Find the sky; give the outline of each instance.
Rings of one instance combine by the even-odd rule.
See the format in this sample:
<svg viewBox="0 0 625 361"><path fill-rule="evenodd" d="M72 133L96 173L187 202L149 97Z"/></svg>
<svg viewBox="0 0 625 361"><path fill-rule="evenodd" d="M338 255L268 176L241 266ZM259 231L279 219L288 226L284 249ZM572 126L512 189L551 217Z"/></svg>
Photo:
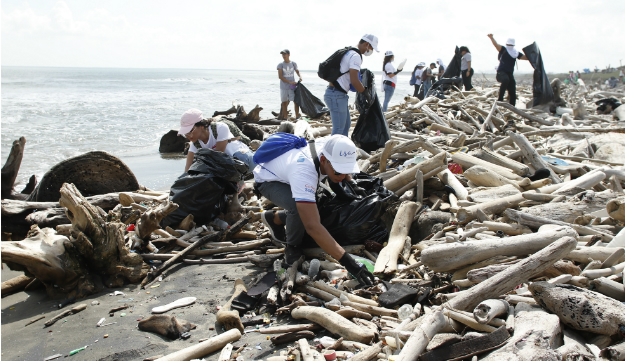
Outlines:
<svg viewBox="0 0 625 361"><path fill-rule="evenodd" d="M231 69L240 70L275 70L281 59L280 50L287 48L291 51L291 58L303 70L316 70L319 64L339 48L356 44L363 34L371 33L379 37L379 52L364 59L363 66L381 70L384 51L391 50L396 54L396 63L407 57L406 69L412 69L419 62L434 63L438 57L447 63L453 58L455 46L468 46L471 51L476 72L493 73L497 63L497 53L487 36L490 32L501 45L509 38L515 38L519 50L535 41L541 50L546 72L557 73L596 67L619 66L625 57L622 45L625 41L620 25L625 13L625 1L500 1L392 1L278 1L209 1L108 0L104 1L74 0L2 0L1 63L5 66ZM532 72L530 63L520 61L518 72Z"/></svg>

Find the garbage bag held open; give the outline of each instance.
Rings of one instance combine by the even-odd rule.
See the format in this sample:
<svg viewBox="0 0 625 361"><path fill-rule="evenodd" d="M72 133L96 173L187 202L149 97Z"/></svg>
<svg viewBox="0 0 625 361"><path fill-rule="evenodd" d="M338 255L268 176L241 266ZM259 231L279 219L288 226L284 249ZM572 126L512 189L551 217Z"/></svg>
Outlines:
<svg viewBox="0 0 625 361"><path fill-rule="evenodd" d="M355 104L360 114L353 132L351 138L358 147L368 152L384 147L385 143L390 139L390 132L378 98L374 86L374 75L369 69L361 69L363 86L367 87L365 91L370 93L366 96L361 93L358 93ZM367 98L371 99L371 105L367 100Z"/></svg>
<svg viewBox="0 0 625 361"><path fill-rule="evenodd" d="M294 102L300 107L305 114L312 118L318 118L326 114L329 114L329 110L326 106L320 99L316 97L300 82L297 86L295 90Z"/></svg>

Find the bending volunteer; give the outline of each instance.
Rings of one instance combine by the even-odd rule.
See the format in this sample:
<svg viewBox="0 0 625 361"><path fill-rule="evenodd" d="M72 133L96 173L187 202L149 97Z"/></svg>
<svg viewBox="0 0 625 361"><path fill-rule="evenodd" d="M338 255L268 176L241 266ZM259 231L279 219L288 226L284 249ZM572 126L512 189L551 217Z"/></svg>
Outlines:
<svg viewBox="0 0 625 361"><path fill-rule="evenodd" d="M342 248L321 223L315 196L319 181L327 177L332 182L351 181L351 174L360 172L357 163L357 148L349 138L343 135L337 134L318 139L313 146L315 147L319 164L319 173L317 172L309 144L297 149L293 149L269 161L258 165L254 171L257 191L284 210L278 211L266 211L262 213L262 221L270 230L273 240L285 244L285 262L290 265L302 256L302 241L306 231L322 249L338 261L362 284L370 285L373 281L373 275Z"/></svg>

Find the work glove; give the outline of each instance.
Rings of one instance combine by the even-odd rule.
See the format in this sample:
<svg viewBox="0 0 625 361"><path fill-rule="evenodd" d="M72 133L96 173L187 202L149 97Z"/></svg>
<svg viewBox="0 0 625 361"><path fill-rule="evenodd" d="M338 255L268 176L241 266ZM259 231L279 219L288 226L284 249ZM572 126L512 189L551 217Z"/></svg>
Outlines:
<svg viewBox="0 0 625 361"><path fill-rule="evenodd" d="M344 266L347 271L363 286L369 286L373 285L374 277L372 273L363 265L358 263L351 255L346 252L339 261L340 264Z"/></svg>

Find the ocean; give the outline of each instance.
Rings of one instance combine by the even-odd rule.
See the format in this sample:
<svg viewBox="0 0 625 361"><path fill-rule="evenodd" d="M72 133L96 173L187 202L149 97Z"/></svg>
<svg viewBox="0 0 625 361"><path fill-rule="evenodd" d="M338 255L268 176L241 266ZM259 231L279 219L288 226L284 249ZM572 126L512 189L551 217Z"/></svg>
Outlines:
<svg viewBox="0 0 625 361"><path fill-rule="evenodd" d="M178 129L180 117L188 108L199 108L207 118L215 111L229 109L234 101L250 110L258 104L265 109L260 114L262 118L272 117L271 111L279 111L280 104L278 71L167 69L74 68L17 67L1 66L1 152L3 165L13 142L23 135L26 139L25 151L16 183L16 190L20 190L33 173L39 179L53 166L61 161L91 151L105 151L118 157L128 165L142 185L155 190L169 189L174 180L183 173L185 161L182 156L161 155L158 151L160 138L171 129ZM315 71L300 71L304 83L313 94L322 100L327 83L318 77ZM409 85L409 71L399 74L400 81L390 105L398 104L405 95L412 94L414 88ZM355 94L350 92L350 101L354 102ZM376 71L376 80L380 79L381 73ZM294 113L292 103L289 108Z"/></svg>

